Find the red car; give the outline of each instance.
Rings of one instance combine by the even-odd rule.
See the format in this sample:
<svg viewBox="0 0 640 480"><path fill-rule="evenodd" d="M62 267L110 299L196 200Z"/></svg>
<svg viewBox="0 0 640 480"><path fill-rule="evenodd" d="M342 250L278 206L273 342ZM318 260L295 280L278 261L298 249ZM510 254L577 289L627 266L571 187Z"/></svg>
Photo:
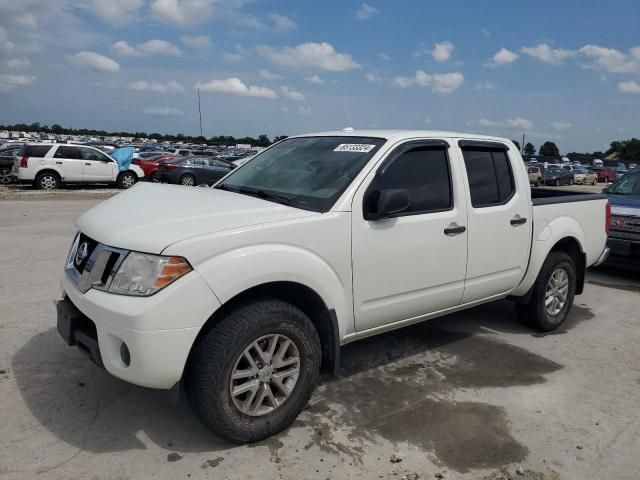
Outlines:
<svg viewBox="0 0 640 480"><path fill-rule="evenodd" d="M606 167L590 167L596 173L598 178L598 182L612 182L616 181L617 177L617 173L614 168Z"/></svg>
<svg viewBox="0 0 640 480"><path fill-rule="evenodd" d="M132 163L139 166L143 170L145 174L145 179L152 181L156 180L155 176L160 164L165 161L173 159L179 156L172 154L166 154L146 159L138 158L133 160Z"/></svg>

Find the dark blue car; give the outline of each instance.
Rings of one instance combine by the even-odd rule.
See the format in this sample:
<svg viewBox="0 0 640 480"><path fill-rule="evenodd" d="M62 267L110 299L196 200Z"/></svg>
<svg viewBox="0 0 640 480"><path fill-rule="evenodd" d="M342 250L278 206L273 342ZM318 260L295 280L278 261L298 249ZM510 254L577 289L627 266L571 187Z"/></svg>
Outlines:
<svg viewBox="0 0 640 480"><path fill-rule="evenodd" d="M612 263L622 264L626 266L640 266L640 167L627 173L610 186L603 190L609 199L612 209L609 233L607 244L611 251L610 259Z"/></svg>
<svg viewBox="0 0 640 480"><path fill-rule="evenodd" d="M157 177L160 182L179 184L187 186L204 185L212 185L236 167L232 163L218 159L198 157L183 157L160 164L157 171Z"/></svg>

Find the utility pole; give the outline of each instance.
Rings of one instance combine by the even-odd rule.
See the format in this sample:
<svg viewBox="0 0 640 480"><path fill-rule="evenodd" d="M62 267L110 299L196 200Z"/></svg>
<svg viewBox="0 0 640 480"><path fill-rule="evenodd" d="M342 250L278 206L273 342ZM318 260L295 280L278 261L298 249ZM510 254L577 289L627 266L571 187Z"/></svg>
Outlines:
<svg viewBox="0 0 640 480"><path fill-rule="evenodd" d="M522 138L521 151L521 155L525 154L524 153L525 138L525 134L524 132Z"/></svg>
<svg viewBox="0 0 640 480"><path fill-rule="evenodd" d="M197 91L198 101L199 119L200 131L200 136L203 137L202 117L201 109L200 94L200 90L198 87Z"/></svg>

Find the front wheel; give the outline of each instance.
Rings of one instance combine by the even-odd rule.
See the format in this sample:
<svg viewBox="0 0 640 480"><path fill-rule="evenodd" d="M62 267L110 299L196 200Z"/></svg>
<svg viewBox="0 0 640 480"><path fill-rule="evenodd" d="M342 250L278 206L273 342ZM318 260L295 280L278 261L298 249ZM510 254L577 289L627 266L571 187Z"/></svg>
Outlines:
<svg viewBox="0 0 640 480"><path fill-rule="evenodd" d="M132 172L124 172L119 175L116 182L118 188L122 189L126 189L130 188L137 183L138 179L137 175Z"/></svg>
<svg viewBox="0 0 640 480"><path fill-rule="evenodd" d="M180 178L179 183L184 186L194 186L196 181L195 177L190 174L186 174L181 177Z"/></svg>
<svg viewBox="0 0 640 480"><path fill-rule="evenodd" d="M210 430L226 439L240 443L255 442L274 435L290 426L309 400L318 379L321 360L321 348L318 334L311 320L298 308L280 300L265 298L242 306L229 313L198 339L189 358L185 375L186 396L195 413Z"/></svg>
<svg viewBox="0 0 640 480"><path fill-rule="evenodd" d="M576 268L573 258L565 252L555 251L549 254L542 267L534 285L530 301L524 304L516 304L516 310L519 317L535 328L544 331L551 331L556 329L566 320L572 305L575 294L576 284Z"/></svg>

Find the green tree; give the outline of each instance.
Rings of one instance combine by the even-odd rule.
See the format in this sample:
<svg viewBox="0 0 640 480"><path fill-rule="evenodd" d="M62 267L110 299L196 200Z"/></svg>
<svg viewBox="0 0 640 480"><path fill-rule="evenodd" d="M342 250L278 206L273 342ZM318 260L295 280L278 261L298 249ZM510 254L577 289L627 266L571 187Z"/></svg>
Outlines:
<svg viewBox="0 0 640 480"><path fill-rule="evenodd" d="M539 151L539 155L544 156L560 156L559 150L555 143L550 141L546 141L540 148Z"/></svg>
<svg viewBox="0 0 640 480"><path fill-rule="evenodd" d="M528 156L532 156L535 155L535 146L531 143L530 142L526 144L524 148L524 154Z"/></svg>
<svg viewBox="0 0 640 480"><path fill-rule="evenodd" d="M279 136L274 137L273 142L275 143L285 139L289 137L286 135L281 135Z"/></svg>
<svg viewBox="0 0 640 480"><path fill-rule="evenodd" d="M271 143L271 142L266 134L260 134L258 138L257 145L263 147L268 147Z"/></svg>

